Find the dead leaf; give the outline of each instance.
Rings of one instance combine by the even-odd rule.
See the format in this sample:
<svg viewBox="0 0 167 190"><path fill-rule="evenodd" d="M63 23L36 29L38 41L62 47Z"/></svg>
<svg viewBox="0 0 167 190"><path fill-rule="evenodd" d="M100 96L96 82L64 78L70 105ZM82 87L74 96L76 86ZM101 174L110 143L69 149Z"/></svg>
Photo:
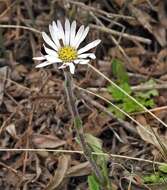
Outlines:
<svg viewBox="0 0 167 190"><path fill-rule="evenodd" d="M137 8L131 4L128 5L129 9L136 18L145 29L147 29L151 34L152 32L152 27L150 23L150 21L154 21L147 13Z"/></svg>
<svg viewBox="0 0 167 190"><path fill-rule="evenodd" d="M66 176L67 171L69 166L70 160L70 156L68 155L63 155L59 157L58 165L56 170L55 171L53 178L52 178L47 186L46 190L55 190L59 187L63 180Z"/></svg>
<svg viewBox="0 0 167 190"><path fill-rule="evenodd" d="M6 1L2 2L4 1L0 1L0 14L1 12L0 17L2 13L3 15L3 13L6 9L7 7L7 3L4 2Z"/></svg>
<svg viewBox="0 0 167 190"><path fill-rule="evenodd" d="M69 169L67 173L67 176L70 177L75 177L89 175L91 171L91 167L89 163L90 162L85 162L74 166L70 168Z"/></svg>
<svg viewBox="0 0 167 190"><path fill-rule="evenodd" d="M14 185L20 183L21 179L22 181L23 175L22 177L21 172L19 172L16 174L10 170L8 170L5 175L5 177L8 182L8 184L16 186Z"/></svg>
<svg viewBox="0 0 167 190"><path fill-rule="evenodd" d="M34 182L40 177L42 170L40 167L40 163L39 159L35 154L36 168L36 177L31 181Z"/></svg>
<svg viewBox="0 0 167 190"><path fill-rule="evenodd" d="M143 27L144 28L148 30L151 34L153 34L156 39L161 46L164 47L166 44L166 31L163 25L161 24L155 24L156 22L151 16L144 11L141 10L137 8L131 4L129 4L129 8L132 13L140 23Z"/></svg>
<svg viewBox="0 0 167 190"><path fill-rule="evenodd" d="M161 145L162 143L167 150L167 135L162 135L158 134L157 128L152 128L151 130L151 126L148 125L146 120L145 117L140 115L141 116L137 116L136 119L138 122L142 124L145 128L143 128L139 126L138 125L137 130L142 139L147 142L153 145L159 149L162 154L164 152ZM154 134L155 132L155 136ZM157 138L158 136L158 140ZM154 135L151 135L152 134Z"/></svg>
<svg viewBox="0 0 167 190"><path fill-rule="evenodd" d="M122 7L126 1L124 0L114 0L115 3L120 7Z"/></svg>
<svg viewBox="0 0 167 190"><path fill-rule="evenodd" d="M7 68L9 67L6 66L1 68L0 69L0 106L2 104L3 100L4 93L5 83L7 76Z"/></svg>
<svg viewBox="0 0 167 190"><path fill-rule="evenodd" d="M133 5L138 5L143 3L147 3L147 0L133 0L132 4L133 2Z"/></svg>
<svg viewBox="0 0 167 190"><path fill-rule="evenodd" d="M66 144L66 141L61 140L58 138L52 135L45 135L37 134L33 134L32 137L32 141L35 147L40 148L56 148L62 146Z"/></svg>
<svg viewBox="0 0 167 190"><path fill-rule="evenodd" d="M100 134L106 129L105 125L111 120L111 117L107 115L102 114L102 113L100 114L95 111L95 112L90 115L89 116L88 120L85 124L84 127L85 133L89 133L95 135L93 136L98 136Z"/></svg>
<svg viewBox="0 0 167 190"><path fill-rule="evenodd" d="M167 42L166 37L166 30L163 26L159 24L160 25L156 24L158 25L153 26L153 31L152 31L154 35L154 36L162 47L166 46Z"/></svg>
<svg viewBox="0 0 167 190"><path fill-rule="evenodd" d="M19 137L17 135L15 125L16 124L12 123L6 127L6 131L15 139L19 139Z"/></svg>
<svg viewBox="0 0 167 190"><path fill-rule="evenodd" d="M161 1L159 2L158 11L158 15L160 23L167 29L167 12L165 10L165 1Z"/></svg>

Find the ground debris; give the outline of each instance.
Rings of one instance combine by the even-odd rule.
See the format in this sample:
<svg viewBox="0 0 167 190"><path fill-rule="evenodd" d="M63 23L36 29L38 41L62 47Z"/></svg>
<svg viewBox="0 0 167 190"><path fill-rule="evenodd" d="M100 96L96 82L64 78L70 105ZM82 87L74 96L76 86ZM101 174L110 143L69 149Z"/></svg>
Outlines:
<svg viewBox="0 0 167 190"><path fill-rule="evenodd" d="M64 88L64 74L56 67L49 66L44 69L34 68L38 62L33 62L32 57L41 56L40 52L44 53L41 31L48 32L48 25L58 19L62 22L68 17L77 21L79 28L82 24L90 26L90 32L85 43L99 38L103 41L96 51L97 58L90 63L110 79L116 81L112 65L113 60L120 60L128 72L129 82L133 90L132 94L141 92L145 95L149 85L145 84L146 89L141 88L142 84L153 78L155 86L159 93L155 98L151 97L155 102L157 107L153 108L153 113L167 123L166 113L167 95L166 89L167 71L167 6L166 1L158 0L135 0L131 1L121 0L106 0L102 1L92 0L75 1L75 0L57 1L41 0L35 1L29 0L9 1L1 0L0 5L0 149L43 149L43 151L0 151L0 189L11 190L19 189L30 190L42 190L61 189L65 190L78 189L84 190L88 189L87 177L91 174L91 168L84 155L76 137L76 133L73 126L73 120L69 111ZM84 125L84 132L94 135L102 141L104 153L121 155L148 160L163 161L162 150L157 140L149 135L146 130L155 132L166 147L167 129L147 113L143 111L130 114L145 127L136 126L129 118L121 119L117 118L109 109L109 104L92 94L81 93L78 87L90 90L102 96L115 103L112 96L107 90L109 83L86 65L77 65L77 73L74 77L75 89L74 87L78 110ZM146 172L154 172L154 169L150 163L119 158L108 157L107 166L112 184L114 190L125 189L133 189L138 190L149 189L147 184L143 184L142 177ZM54 149L59 151L50 152L45 149ZM152 189L162 188L156 185Z"/></svg>

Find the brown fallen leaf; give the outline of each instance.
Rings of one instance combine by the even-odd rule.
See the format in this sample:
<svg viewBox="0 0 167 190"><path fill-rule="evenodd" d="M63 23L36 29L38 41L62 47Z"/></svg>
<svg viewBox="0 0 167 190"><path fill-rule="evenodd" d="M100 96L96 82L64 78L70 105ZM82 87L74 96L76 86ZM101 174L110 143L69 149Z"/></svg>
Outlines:
<svg viewBox="0 0 167 190"><path fill-rule="evenodd" d="M98 136L100 134L106 129L105 125L111 120L111 117L107 115L102 114L102 113L100 114L95 111L93 114L89 115L88 121L85 123L84 127L85 133L89 133L95 135L93 136Z"/></svg>
<svg viewBox="0 0 167 190"><path fill-rule="evenodd" d="M5 178L8 182L9 185L10 183L11 187L13 185L14 186L22 181L23 177L21 174L21 172L17 172L17 174L16 174L10 170L7 170L5 174Z"/></svg>
<svg viewBox="0 0 167 190"><path fill-rule="evenodd" d="M124 0L114 0L115 3L120 7L122 7L126 1Z"/></svg>
<svg viewBox="0 0 167 190"><path fill-rule="evenodd" d="M56 148L62 146L66 144L66 141L61 140L58 138L52 135L45 135L37 134L33 134L32 137L32 141L35 147L40 148Z"/></svg>
<svg viewBox="0 0 167 190"><path fill-rule="evenodd" d="M161 1L159 2L158 11L158 15L160 23L167 29L167 11L165 11L165 4L167 4L166 1Z"/></svg>
<svg viewBox="0 0 167 190"><path fill-rule="evenodd" d="M130 3L128 7L129 9L136 18L145 29L147 29L151 34L152 32L152 27L150 23L150 21L154 21L147 13L137 8Z"/></svg>
<svg viewBox="0 0 167 190"><path fill-rule="evenodd" d="M166 30L163 25L159 24L156 25L152 27L153 31L152 31L154 36L162 47L165 47L167 43L166 36Z"/></svg>
<svg viewBox="0 0 167 190"><path fill-rule="evenodd" d="M162 47L164 47L166 44L166 32L165 27L161 24L157 24L155 20L148 14L144 11L141 11L143 10L137 8L131 4L128 5L129 9L139 22L143 27L143 28L147 29L150 33L154 35L155 38Z"/></svg>
<svg viewBox="0 0 167 190"><path fill-rule="evenodd" d="M132 4L133 2L133 5L139 5L143 3L147 3L147 0L133 0Z"/></svg>
<svg viewBox="0 0 167 190"><path fill-rule="evenodd" d="M0 14L1 12L0 17L2 13L3 16L3 12L6 10L7 6L8 3L4 1L0 1Z"/></svg>
<svg viewBox="0 0 167 190"><path fill-rule="evenodd" d="M80 164L70 167L72 168L69 168L67 173L67 177L75 177L82 176L90 174L91 170L91 166L90 166L89 162L85 162Z"/></svg>
<svg viewBox="0 0 167 190"><path fill-rule="evenodd" d="M0 69L0 106L2 104L3 100L4 92L5 84L7 76L7 73L8 69L7 68L9 67L6 66L1 68Z"/></svg>
<svg viewBox="0 0 167 190"><path fill-rule="evenodd" d="M17 136L15 124L13 123L12 123L6 127L6 131L15 139L19 139L19 137Z"/></svg>
<svg viewBox="0 0 167 190"><path fill-rule="evenodd" d="M147 142L153 145L158 148L159 151L163 154L165 154L162 152L164 152L162 147L161 144L165 147L166 150L167 148L167 135L162 135L158 134L158 129L156 128L152 128L151 130L151 125L150 127L146 120L144 116L141 115L136 117L136 120L140 123L145 127L145 129L141 127L139 127L138 125L137 130L142 139ZM151 135L151 134L155 134L156 135ZM158 136L158 140L157 138Z"/></svg>
<svg viewBox="0 0 167 190"><path fill-rule="evenodd" d="M36 156L38 155L35 155L35 159L36 173L36 177L31 181L34 182L37 180L38 180L39 176L40 177L42 170L40 166L40 162L38 157Z"/></svg>
<svg viewBox="0 0 167 190"><path fill-rule="evenodd" d="M62 180L66 177L66 173L67 173L70 161L70 155L63 155L59 157L58 165L56 170L55 171L53 178L52 177L49 183L46 188L46 190L56 190L59 186L60 188L60 184L64 181Z"/></svg>

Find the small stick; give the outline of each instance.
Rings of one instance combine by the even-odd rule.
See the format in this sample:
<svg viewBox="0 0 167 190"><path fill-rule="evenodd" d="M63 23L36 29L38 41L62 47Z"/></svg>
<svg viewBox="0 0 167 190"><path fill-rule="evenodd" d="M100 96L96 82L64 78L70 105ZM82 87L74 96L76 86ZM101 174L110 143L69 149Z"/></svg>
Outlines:
<svg viewBox="0 0 167 190"><path fill-rule="evenodd" d="M22 152L26 151L33 152L49 152L60 153L73 154L75 153L80 154L84 154L84 152L83 151L75 150L76 151L70 150L54 149L34 149L20 148L22 149L16 148L6 148L2 149L1 147L0 152ZM124 155L111 154L107 153L92 152L92 155L103 156L110 156L114 158L115 156L115 158L126 159L140 161L149 163L154 164L160 165L164 165L166 163L154 161L141 158L132 157ZM1 161L0 163L1 165Z"/></svg>
<svg viewBox="0 0 167 190"><path fill-rule="evenodd" d="M16 29L17 28L22 29L29 30L33 32L41 34L42 33L38 30L34 28L30 27L23 26L19 25L10 25L0 24L0 28L15 28Z"/></svg>
<svg viewBox="0 0 167 190"><path fill-rule="evenodd" d="M102 32L118 36L120 36L126 39L131 40L137 41L147 44L151 44L151 40L143 37L133 35L129 34L116 31L112 29L110 29L106 27L98 26L99 25L90 24L90 27L94 29L99 30Z"/></svg>
<svg viewBox="0 0 167 190"><path fill-rule="evenodd" d="M100 9L97 9L97 8L86 5L84 3L71 0L69 0L69 3L73 4L77 6L81 7L87 11L89 10L90 11L96 12L106 16L106 17L111 18L119 18L126 19L135 20L135 18L131 16L123 15L119 14L109 13Z"/></svg>
<svg viewBox="0 0 167 190"><path fill-rule="evenodd" d="M155 89L159 90L163 89L167 89L167 84L165 83L161 84L144 84L133 86L131 86L132 91L136 92L137 91L145 91ZM106 92L108 91L107 88L101 87L103 88L98 88L90 87L90 88L88 87L87 89L92 91L95 92Z"/></svg>

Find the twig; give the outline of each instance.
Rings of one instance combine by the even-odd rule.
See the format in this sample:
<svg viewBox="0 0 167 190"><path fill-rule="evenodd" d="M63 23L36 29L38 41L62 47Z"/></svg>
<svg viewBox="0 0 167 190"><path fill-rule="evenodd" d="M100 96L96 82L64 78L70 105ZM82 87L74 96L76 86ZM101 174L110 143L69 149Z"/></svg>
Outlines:
<svg viewBox="0 0 167 190"><path fill-rule="evenodd" d="M17 2L18 1L15 1L9 5L6 9L7 10L5 10L0 14L0 18L1 18L13 7L14 7Z"/></svg>
<svg viewBox="0 0 167 190"><path fill-rule="evenodd" d="M167 89L167 84L165 83L163 84L140 84L142 85L131 86L132 91L145 91L155 89L159 90L162 89ZM96 88L90 87L92 88L86 88L94 92L98 92L96 91L101 92L107 92L107 88Z"/></svg>
<svg viewBox="0 0 167 190"><path fill-rule="evenodd" d="M32 91L31 89L20 84L8 78L4 78L6 77L0 75L0 79L5 79L5 80L10 82L10 83L14 84L19 87L29 91L29 92L33 92Z"/></svg>
<svg viewBox="0 0 167 190"><path fill-rule="evenodd" d="M111 18L118 18L127 19L134 20L135 18L131 16L122 15L118 14L110 13L104 11L100 9L95 8L84 4L84 3L76 1L71 0L67 0L70 1L68 2L75 5L81 7L87 11L89 10L90 11L96 12L106 16L106 17Z"/></svg>
<svg viewBox="0 0 167 190"><path fill-rule="evenodd" d="M83 130L82 122L79 115L78 111L76 107L73 91L72 80L71 76L69 72L64 71L65 81L65 88L67 96L67 99L71 113L73 117L75 129L78 137L80 141L82 148L82 149L87 160L89 161L93 171L98 179L99 179L100 183L103 184L104 180L99 168L96 163L92 156L92 152L90 148L85 140L85 138Z"/></svg>
<svg viewBox="0 0 167 190"><path fill-rule="evenodd" d="M54 149L25 149L27 148L17 149L18 148L3 149L1 147L0 152L22 152L26 151L33 152L53 152L58 153L75 154L84 154L84 152L82 151L76 151L78 150L74 151L70 150ZM133 160L145 162L153 164L162 165L166 163L160 162L158 162L150 160L139 158L133 157L122 155L112 154L104 153L92 152L92 155L103 156L110 156L112 157L126 159Z"/></svg>
<svg viewBox="0 0 167 190"><path fill-rule="evenodd" d="M30 27L23 26L19 25L10 25L0 24L0 28L17 28L22 29L29 30L33 32L41 34L42 33L38 30L34 28Z"/></svg>
<svg viewBox="0 0 167 190"><path fill-rule="evenodd" d="M152 112L153 112L166 110L167 108L167 106L160 106L162 107L158 107L151 109L148 110ZM147 113L147 111L141 111L139 112L133 113L130 115L135 115Z"/></svg>
<svg viewBox="0 0 167 190"><path fill-rule="evenodd" d="M163 84L143 84L135 86L130 87L133 89L131 90L138 91L142 91L155 89L159 90L157 89L167 89L167 84L165 83Z"/></svg>
<svg viewBox="0 0 167 190"><path fill-rule="evenodd" d="M18 171L9 166L4 163L0 162L0 165L8 169L16 174L18 174Z"/></svg>
<svg viewBox="0 0 167 190"><path fill-rule="evenodd" d="M119 32L112 29L110 29L106 27L102 27L97 25L91 24L90 25L91 29L92 28L100 31L103 32L114 35L123 37L124 38L130 40L138 41L146 44L151 44L151 40L143 37L137 36L130 34Z"/></svg>
<svg viewBox="0 0 167 190"><path fill-rule="evenodd" d="M118 41L117 41L113 35L110 35L109 37L113 42L119 50L129 63L131 63L131 61L127 55L124 50L119 43L120 43L122 36L122 35L120 35ZM97 18L99 17L95 17L97 16L92 13L90 13L92 16L101 27L105 27L105 25L100 21L101 20ZM122 30L123 29L121 32L121 34L123 34L123 33L125 29L123 26Z"/></svg>

